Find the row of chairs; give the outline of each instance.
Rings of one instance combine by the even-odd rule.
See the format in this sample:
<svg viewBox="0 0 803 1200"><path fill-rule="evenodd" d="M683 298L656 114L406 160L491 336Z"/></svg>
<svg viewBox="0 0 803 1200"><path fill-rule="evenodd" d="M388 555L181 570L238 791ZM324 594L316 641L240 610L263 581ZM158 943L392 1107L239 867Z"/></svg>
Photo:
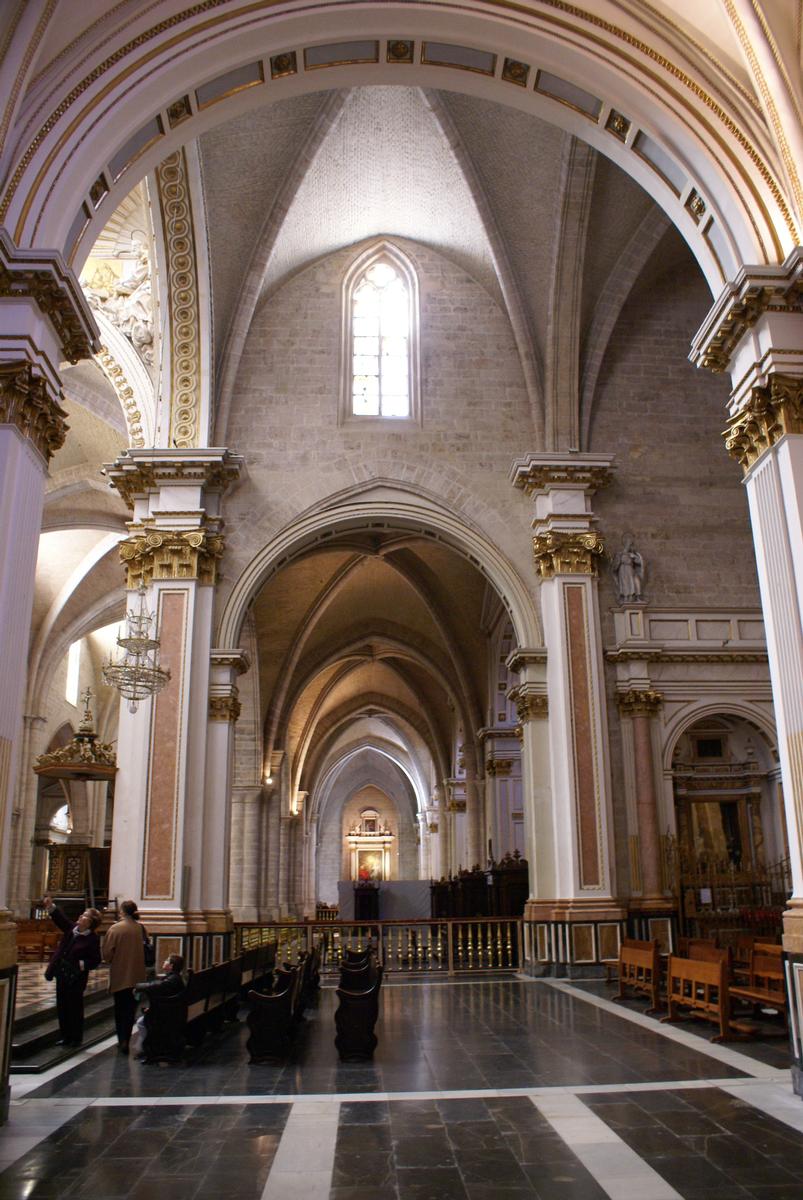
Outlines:
<svg viewBox="0 0 803 1200"><path fill-rule="evenodd" d="M270 1063L284 1058L290 1050L293 1038L304 1019L304 1010L312 1003L320 985L320 961L321 949L319 944L309 953L303 953L296 967L286 963L275 971L272 986L265 990L253 989L248 993L249 1011L247 1021L250 1033L247 1045L251 1063Z"/></svg>
<svg viewBox="0 0 803 1200"><path fill-rule="evenodd" d="M370 946L361 953L348 950L341 965L340 982L337 991L339 1005L335 1015L336 1034L335 1044L342 1062L359 1062L371 1060L378 1041L374 1031L379 1013L379 999L384 967L379 962L374 948Z"/></svg>
<svg viewBox="0 0 803 1200"><path fill-rule="evenodd" d="M275 966L276 944L270 943L247 951L238 957L197 972L190 972L183 993L162 997L156 992L149 995L144 1021L146 1032L142 1047L145 1061L162 1061L177 1062L182 1059L186 1045L199 1046L207 1035L218 1031L226 1020L236 1020L239 1006L245 994L253 988L271 985Z"/></svg>
<svg viewBox="0 0 803 1200"><path fill-rule="evenodd" d="M787 1006L781 946L754 942L750 949L746 969L734 968L732 947L721 948L706 939L691 939L682 946L686 954L671 955L666 962L665 979L658 943L625 939L620 950L618 999L624 999L630 990L650 999L649 1013L659 1011L663 1006L665 997L668 1012L663 1021L683 1020L690 1015L712 1021L719 1027L714 1041L730 1040L737 1037L756 1036L757 1027L738 1017L736 1011L740 1005L747 1005L755 1013L762 1009L769 1009L782 1014L786 1026Z"/></svg>
<svg viewBox="0 0 803 1200"><path fill-rule="evenodd" d="M62 937L62 933L54 927L50 920L41 921L30 919L18 921L16 930L17 962L42 962L48 960L50 956Z"/></svg>

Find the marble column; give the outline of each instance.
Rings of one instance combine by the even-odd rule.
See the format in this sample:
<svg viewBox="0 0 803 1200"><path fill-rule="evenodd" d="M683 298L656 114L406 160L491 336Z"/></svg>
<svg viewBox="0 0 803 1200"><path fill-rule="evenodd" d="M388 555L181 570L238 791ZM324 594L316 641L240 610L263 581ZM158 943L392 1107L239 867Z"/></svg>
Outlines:
<svg viewBox="0 0 803 1200"><path fill-rule="evenodd" d="M803 316L799 310L803 284L803 248L796 247L782 264L743 268L718 298L693 341L690 358L699 366L730 373L733 383L725 439L726 449L742 467L753 533L773 694L792 876L792 894L783 917L783 944L788 956L787 974L792 1011L803 1012ZM799 1030L793 1041L795 1090L803 1096L803 1051Z"/></svg>
<svg viewBox="0 0 803 1200"><path fill-rule="evenodd" d="M115 801L110 888L111 897L137 899L148 927L161 934L225 933L231 926L227 889L232 727L237 691L228 675L236 674L238 651L222 651L225 662L212 660L213 602L218 563L224 549L221 495L237 478L243 460L224 449L196 450L130 449L106 470L108 479L133 509L128 538L120 547L129 589L146 585L148 609L156 615L162 663L172 674L166 687L131 713L126 702L121 704L118 737L118 772Z"/></svg>
<svg viewBox="0 0 803 1200"><path fill-rule="evenodd" d="M660 709L663 699L660 693L646 689L630 689L616 697L623 722L629 721L632 727L633 771L635 793L636 827L631 836L636 838L638 871L637 889L640 893L630 905L641 911L655 910L664 912L673 907L672 902L665 896L662 884L661 836L657 795L656 791L652 727L654 716Z"/></svg>
<svg viewBox="0 0 803 1200"><path fill-rule="evenodd" d="M11 533L0 542L0 698L0 1011L10 1032L16 977L16 931L8 906L11 859L11 819L20 761L23 710L36 563L48 461L64 442L67 432L58 367L65 360L75 363L99 348L97 328L76 278L59 253L18 248L4 230L0 228L0 331L0 528ZM7 1119L10 1034L0 1041L0 1122Z"/></svg>
<svg viewBox="0 0 803 1200"><path fill-rule="evenodd" d="M487 855L484 845L484 829L485 825L482 782L478 777L477 749L474 743L469 742L460 747L465 773L466 850L468 861L465 865L472 869L476 864L485 868Z"/></svg>
<svg viewBox="0 0 803 1200"><path fill-rule="evenodd" d="M566 938L556 953L559 959L580 962L615 956L624 910L615 898L612 844L612 811L605 689L596 573L605 545L596 527L591 501L595 491L607 484L612 474L610 456L567 453L563 454L531 454L514 463L510 480L534 499L533 552L540 583L540 599L547 658L548 727L551 786L551 828L553 863L551 870L535 838L536 878L551 879L552 896L542 891L527 904L530 919L566 924ZM533 755L525 749L525 761Z"/></svg>

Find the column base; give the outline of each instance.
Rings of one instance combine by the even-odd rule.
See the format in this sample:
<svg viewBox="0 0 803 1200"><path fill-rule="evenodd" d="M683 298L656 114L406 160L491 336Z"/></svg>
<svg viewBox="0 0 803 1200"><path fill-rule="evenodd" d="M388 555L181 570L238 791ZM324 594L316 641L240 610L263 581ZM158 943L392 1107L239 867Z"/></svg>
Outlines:
<svg viewBox="0 0 803 1200"><path fill-rule="evenodd" d="M783 936L782 940L784 949L790 954L803 955L803 899L794 898L788 901L787 907L783 914Z"/></svg>
<svg viewBox="0 0 803 1200"><path fill-rule="evenodd" d="M627 933L626 923L627 911L621 904L609 897L581 898L545 900L531 898L526 904L524 914L525 969L530 973L557 975L602 974L608 965L618 961L620 944Z"/></svg>
<svg viewBox="0 0 803 1200"><path fill-rule="evenodd" d="M156 935L185 935L230 933L233 928L233 919L230 910L173 910L140 908L140 918L150 933Z"/></svg>
<svg viewBox="0 0 803 1200"><path fill-rule="evenodd" d="M3 1023L5 1035L0 1046L0 1124L5 1124L8 1119L10 1099L9 1072L11 1041L16 995L17 973L17 960L16 925L9 910L2 909L0 913L0 1019Z"/></svg>
<svg viewBox="0 0 803 1200"><path fill-rule="evenodd" d="M543 900L530 898L526 901L523 919L533 921L567 922L602 921L623 921L627 915L627 909L611 898L588 899L584 898L576 898L564 900Z"/></svg>

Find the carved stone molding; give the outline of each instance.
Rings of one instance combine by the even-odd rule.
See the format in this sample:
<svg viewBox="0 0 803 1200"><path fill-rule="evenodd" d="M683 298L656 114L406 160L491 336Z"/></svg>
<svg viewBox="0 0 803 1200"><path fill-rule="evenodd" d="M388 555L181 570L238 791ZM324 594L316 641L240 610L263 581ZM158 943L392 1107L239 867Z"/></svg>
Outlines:
<svg viewBox="0 0 803 1200"><path fill-rule="evenodd" d="M99 347L98 331L87 302L75 276L58 253L16 247L6 232L0 229L0 298L31 299L49 320L60 342L61 352L66 360L72 363L91 356Z"/></svg>
<svg viewBox="0 0 803 1200"><path fill-rule="evenodd" d="M613 476L610 456L595 455L531 453L513 463L510 473L510 479L514 486L531 496L556 488L582 490L591 494L610 483Z"/></svg>
<svg viewBox="0 0 803 1200"><path fill-rule="evenodd" d="M495 777L500 776L508 776L512 774L514 760L498 758L489 760L486 764L485 768L485 772L487 776Z"/></svg>
<svg viewBox="0 0 803 1200"><path fill-rule="evenodd" d="M0 424L13 424L27 437L47 462L63 444L68 428L66 421L67 414L57 403L44 379L37 375L30 364L24 361L0 364Z"/></svg>
<svg viewBox="0 0 803 1200"><path fill-rule="evenodd" d="M239 478L243 465L243 457L225 450L212 450L208 455L200 452L178 454L174 451L155 452L146 450L142 453L125 453L112 464L105 464L106 476L111 486L115 488L129 506L133 508L134 500L154 492L167 485L199 485L206 491L224 492Z"/></svg>
<svg viewBox="0 0 803 1200"><path fill-rule="evenodd" d="M144 447L145 443L141 411L137 408L133 390L128 381L122 368L106 346L102 345L95 358L114 389L125 415L130 445L137 447Z"/></svg>
<svg viewBox="0 0 803 1200"><path fill-rule="evenodd" d="M689 357L697 367L706 367L716 372L727 371L732 356L743 336L767 312L796 313L803 311L803 252L800 247L794 247L782 265L744 267L725 289L709 312L693 341Z"/></svg>
<svg viewBox="0 0 803 1200"><path fill-rule="evenodd" d="M200 316L197 275L197 255L186 157L183 149L179 149L164 160L156 169L156 178L163 223L167 263L166 285L171 341L171 412L170 435L172 444L184 448L197 445L200 437L200 397L201 371Z"/></svg>
<svg viewBox="0 0 803 1200"><path fill-rule="evenodd" d="M803 379L773 373L768 386L754 388L746 405L731 418L723 434L727 451L739 462L746 473L761 455L785 435L803 433Z"/></svg>
<svg viewBox="0 0 803 1200"><path fill-rule="evenodd" d="M209 719L215 721L235 723L238 719L241 711L241 704L235 694L211 696L209 702Z"/></svg>
<svg viewBox="0 0 803 1200"><path fill-rule="evenodd" d="M132 536L120 543L120 557L127 570L127 589L136 589L143 582L146 586L155 580L197 580L200 584L210 586L216 583L218 562L224 552L225 540L222 534L201 529L175 531L150 528L142 531L135 531Z"/></svg>
<svg viewBox="0 0 803 1200"><path fill-rule="evenodd" d="M626 692L617 695L617 703L621 715L626 717L641 716L653 717L660 709L664 700L663 694L649 689L632 689Z"/></svg>
<svg viewBox="0 0 803 1200"><path fill-rule="evenodd" d="M604 543L601 535L595 531L585 532L550 530L533 536L533 553L536 567L542 578L548 579L560 574L583 575L597 575L598 561L604 553Z"/></svg>

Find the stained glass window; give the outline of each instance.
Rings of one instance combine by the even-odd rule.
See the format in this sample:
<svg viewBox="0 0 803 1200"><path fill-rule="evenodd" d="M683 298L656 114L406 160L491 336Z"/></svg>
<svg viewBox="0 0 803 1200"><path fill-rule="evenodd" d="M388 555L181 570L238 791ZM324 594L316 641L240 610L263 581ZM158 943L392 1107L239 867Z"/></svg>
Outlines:
<svg viewBox="0 0 803 1200"><path fill-rule="evenodd" d="M358 280L352 292L352 332L351 399L353 415L404 418L410 417L410 297L407 285L398 270L387 260L379 260L370 265Z"/></svg>

